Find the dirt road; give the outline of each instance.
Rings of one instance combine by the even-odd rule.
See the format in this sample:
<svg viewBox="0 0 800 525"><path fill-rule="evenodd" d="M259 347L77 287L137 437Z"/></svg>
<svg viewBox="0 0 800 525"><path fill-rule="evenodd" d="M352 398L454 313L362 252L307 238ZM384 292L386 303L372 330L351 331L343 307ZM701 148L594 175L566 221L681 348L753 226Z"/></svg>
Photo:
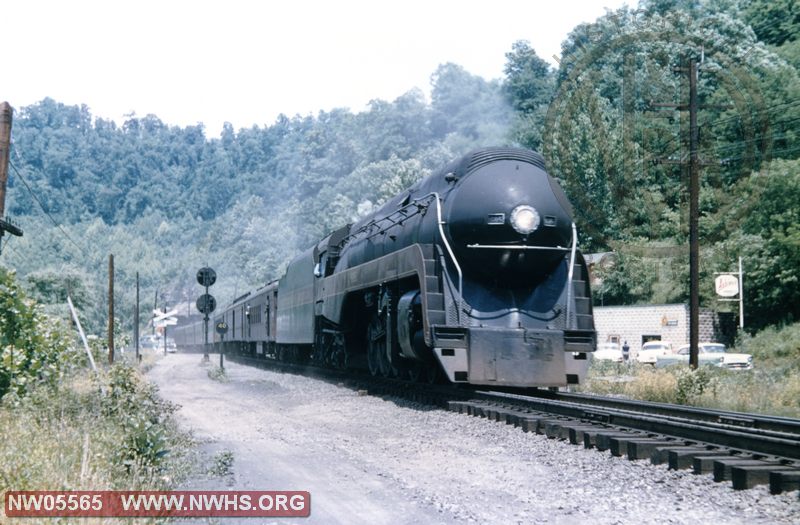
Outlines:
<svg viewBox="0 0 800 525"><path fill-rule="evenodd" d="M771 497L765 487L734 493L727 484L716 484L708 477L667 470L642 461L634 462L522 432L509 426L407 403L360 395L352 390L317 380L227 363L228 383L210 379L197 354L172 354L160 360L148 375L160 388L162 396L182 406L176 416L202 443L205 468L218 474L191 479L183 489L304 490L311 492L311 517L307 519L262 521L252 518L237 520L242 523L364 524L539 523L558 524L593 523L709 523L738 524L798 522L800 511L797 493ZM221 524L236 523L234 519L220 519Z"/></svg>

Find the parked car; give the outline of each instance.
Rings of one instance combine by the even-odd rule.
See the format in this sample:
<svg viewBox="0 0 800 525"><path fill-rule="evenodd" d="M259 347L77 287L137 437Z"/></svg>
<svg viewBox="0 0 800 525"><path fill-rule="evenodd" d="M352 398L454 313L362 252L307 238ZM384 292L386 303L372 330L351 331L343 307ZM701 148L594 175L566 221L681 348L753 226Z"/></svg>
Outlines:
<svg viewBox="0 0 800 525"><path fill-rule="evenodd" d="M624 359L622 350L618 343L610 342L598 344L596 351L593 354L595 360L609 360L615 362L622 362Z"/></svg>
<svg viewBox="0 0 800 525"><path fill-rule="evenodd" d="M658 357L672 354L672 343L668 341L650 341L643 344L641 349L638 354L636 359L640 363L655 365Z"/></svg>
<svg viewBox="0 0 800 525"><path fill-rule="evenodd" d="M159 348L159 344L162 340L158 336L152 335L148 335L139 337L139 347L141 352L150 351L155 351Z"/></svg>
<svg viewBox="0 0 800 525"><path fill-rule="evenodd" d="M706 343L698 343L698 365L708 365L731 369L743 369L748 370L753 368L753 360L752 355L741 353L727 353L725 345L718 343ZM689 345L682 345L675 354L658 357L656 365L660 367L678 364L689 364L690 350Z"/></svg>

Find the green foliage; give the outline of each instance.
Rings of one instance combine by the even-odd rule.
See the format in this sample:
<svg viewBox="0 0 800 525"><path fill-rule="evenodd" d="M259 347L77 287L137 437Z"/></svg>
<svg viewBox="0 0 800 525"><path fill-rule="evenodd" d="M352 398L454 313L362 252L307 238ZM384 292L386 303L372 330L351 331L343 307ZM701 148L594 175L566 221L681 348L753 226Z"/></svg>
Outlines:
<svg viewBox="0 0 800 525"><path fill-rule="evenodd" d="M786 42L797 40L800 35L800 5L794 0L751 0L743 12L744 18L753 28L760 41L779 46Z"/></svg>
<svg viewBox="0 0 800 525"><path fill-rule="evenodd" d="M747 371L741 370L729 370L707 366L694 370L682 365L660 368L634 363L617 364L600 361L592 362L586 383L580 387L581 391L602 395L614 395L641 400L682 404L717 409L792 417L800 417L800 376L797 371L795 359L791 368L783 368L755 357L755 369Z"/></svg>
<svg viewBox="0 0 800 525"><path fill-rule="evenodd" d="M116 364L107 371L107 393L102 397L101 408L106 417L114 419L124 437L118 450L116 461L127 469L146 469L158 466L161 458L169 452L167 422L177 407L160 399L157 395L157 388L152 384L142 380L135 369L125 364Z"/></svg>
<svg viewBox="0 0 800 525"><path fill-rule="evenodd" d="M70 106L48 99L16 111L13 159L46 207L78 243L68 242L13 176L9 179L10 213L20 216L27 233L2 254L6 263L18 268L32 296L56 309L70 289L89 332L105 332L105 267L108 253L116 254L118 312L132 312L134 272L140 272L143 308L148 311L157 291L159 303L191 305L198 292L193 273L204 263L216 268L219 279L213 291L221 305L237 294L277 277L292 257L330 231L364 216L395 192L459 155L477 147L514 143L540 150L572 201L583 251L619 251L622 260L600 292L605 304L686 300L686 255L676 248L688 243L685 173L673 162L686 157L687 115L651 104L685 102L687 81L671 69L684 58L703 56L698 86L701 105L700 156L705 164L701 181L702 276L728 270L741 254L755 286L745 287L754 327L797 317L796 306L797 233L794 229L749 225L743 210L758 210L753 174L789 170L778 161L796 159L800 153L796 122L800 117L796 7L790 2L719 0L645 0L637 11L626 7L574 28L563 42L558 70L553 70L524 40L514 43L506 56L505 79L486 81L451 63L440 65L431 76L431 102L417 89L390 101L375 100L361 114L339 109L312 116L281 116L271 125L237 130L226 124L219 137L207 138L203 126L167 126L154 115L130 116L120 125L92 116L87 106ZM791 220L795 204L779 196L782 220ZM707 282L701 291L705 304L713 297ZM129 331L131 315L120 316Z"/></svg>
<svg viewBox="0 0 800 525"><path fill-rule="evenodd" d="M433 74L431 103L416 89L392 101L373 100L368 111L356 114L339 109L312 116L279 117L272 125L235 131L227 124L218 138L206 138L202 125L183 128L166 125L155 116L129 116L121 126L93 117L86 106L68 106L49 99L15 111L13 161L61 227L56 229L15 177L10 177L9 210L18 217L27 233L2 254L5 263L17 267L33 297L56 308L63 303L66 290L71 290L86 331L105 337L106 296L105 281L108 253L116 255L116 310L130 332L135 273L140 273L142 312L149 311L156 295L159 304L187 304L190 311L198 291L193 274L203 263L211 265L220 277L212 292L222 305L236 294L277 277L292 257L327 233L359 218L390 196L456 156L480 146L508 143L507 130L512 114L499 81L487 81L453 64L444 64ZM76 243L64 237L65 230Z"/></svg>
<svg viewBox="0 0 800 525"><path fill-rule="evenodd" d="M72 367L78 362L79 356L70 337L56 321L46 318L34 301L28 299L17 283L13 272L0 267L0 397L10 391L19 396L23 395L37 384L42 383L53 385Z"/></svg>
<svg viewBox="0 0 800 525"><path fill-rule="evenodd" d="M164 490L173 488L189 470L186 454L191 443L187 436L179 432L171 416L173 408L157 398L154 388L146 383L131 369L116 367L99 378L87 379L88 373L66 376L56 387L40 385L31 388L25 397L0 405L0 425L3 429L4 440L0 440L0 494L6 490L63 489L100 490Z"/></svg>
<svg viewBox="0 0 800 525"><path fill-rule="evenodd" d="M213 476L222 477L231 475L233 472L232 468L234 463L234 455L230 450L225 450L218 453L214 456L213 461L208 470L208 473Z"/></svg>
<svg viewBox="0 0 800 525"><path fill-rule="evenodd" d="M745 272L745 297L747 324L751 331L778 322L792 322L800 319L800 160L789 161L779 160L771 162L762 172L754 173L737 185L734 199L708 222L717 221L720 229L727 232L727 238L715 245L729 265L737 254L743 256ZM722 271L730 269L723 266Z"/></svg>
<svg viewBox="0 0 800 525"><path fill-rule="evenodd" d="M603 304L634 304L645 301L650 298L657 277L652 264L648 264L645 260L634 255L630 255L620 251L616 253L613 263L608 266L599 268L596 272L596 276L601 282L600 288L595 288L594 292L596 300L602 300Z"/></svg>
<svg viewBox="0 0 800 525"><path fill-rule="evenodd" d="M503 87L505 93L518 115L512 134L518 143L535 150L539 150L542 142L543 130L547 108L551 101L554 93L554 76L548 64L538 56L527 41L517 41L512 46L512 51L506 54L506 63L504 71L506 75L506 80Z"/></svg>
<svg viewBox="0 0 800 525"><path fill-rule="evenodd" d="M223 383L228 383L229 379L224 369L216 366L207 371L207 376L211 379Z"/></svg>
<svg viewBox="0 0 800 525"><path fill-rule="evenodd" d="M708 390L716 391L717 384L713 370L707 366L703 366L696 369L685 367L679 367L675 370L676 382L676 390L675 399L678 404L695 404L700 397Z"/></svg>
<svg viewBox="0 0 800 525"><path fill-rule="evenodd" d="M798 322L780 327L770 326L753 335L742 334L736 345L738 351L752 354L756 363L767 363L770 367L787 369L800 368L800 324Z"/></svg>

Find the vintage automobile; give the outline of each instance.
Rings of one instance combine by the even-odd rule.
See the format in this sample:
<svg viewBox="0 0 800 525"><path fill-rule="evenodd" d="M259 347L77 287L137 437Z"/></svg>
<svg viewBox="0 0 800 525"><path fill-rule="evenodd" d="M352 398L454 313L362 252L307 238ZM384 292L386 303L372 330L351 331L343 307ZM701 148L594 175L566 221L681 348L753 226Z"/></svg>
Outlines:
<svg viewBox="0 0 800 525"><path fill-rule="evenodd" d="M139 337L139 345L140 351L144 352L148 352L155 351L163 347L163 343L161 338L155 335L148 335Z"/></svg>
<svg viewBox="0 0 800 525"><path fill-rule="evenodd" d="M639 363L655 365L659 356L664 356L672 354L672 343L668 341L650 341L643 344L641 349L638 353L636 358Z"/></svg>
<svg viewBox="0 0 800 525"><path fill-rule="evenodd" d="M606 360L614 362L623 362L624 359L622 350L619 344L614 342L599 343L596 350L592 355L594 360Z"/></svg>
<svg viewBox="0 0 800 525"><path fill-rule="evenodd" d="M719 343L710 343L707 342L698 344L698 359L699 365L709 365L727 369L748 370L753 368L753 360L752 355L741 353L727 353L724 345ZM661 367L679 364L689 364L689 345L683 345L673 354L658 356L656 366Z"/></svg>

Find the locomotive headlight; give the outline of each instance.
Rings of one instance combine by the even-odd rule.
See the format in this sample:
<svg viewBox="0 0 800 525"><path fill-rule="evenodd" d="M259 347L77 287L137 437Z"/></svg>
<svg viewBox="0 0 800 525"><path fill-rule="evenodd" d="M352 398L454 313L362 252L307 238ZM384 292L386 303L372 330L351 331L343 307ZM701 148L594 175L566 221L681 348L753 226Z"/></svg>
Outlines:
<svg viewBox="0 0 800 525"><path fill-rule="evenodd" d="M529 234L536 230L540 224L540 217L536 209L528 205L519 205L511 213L510 220L512 227L518 232L525 235Z"/></svg>

